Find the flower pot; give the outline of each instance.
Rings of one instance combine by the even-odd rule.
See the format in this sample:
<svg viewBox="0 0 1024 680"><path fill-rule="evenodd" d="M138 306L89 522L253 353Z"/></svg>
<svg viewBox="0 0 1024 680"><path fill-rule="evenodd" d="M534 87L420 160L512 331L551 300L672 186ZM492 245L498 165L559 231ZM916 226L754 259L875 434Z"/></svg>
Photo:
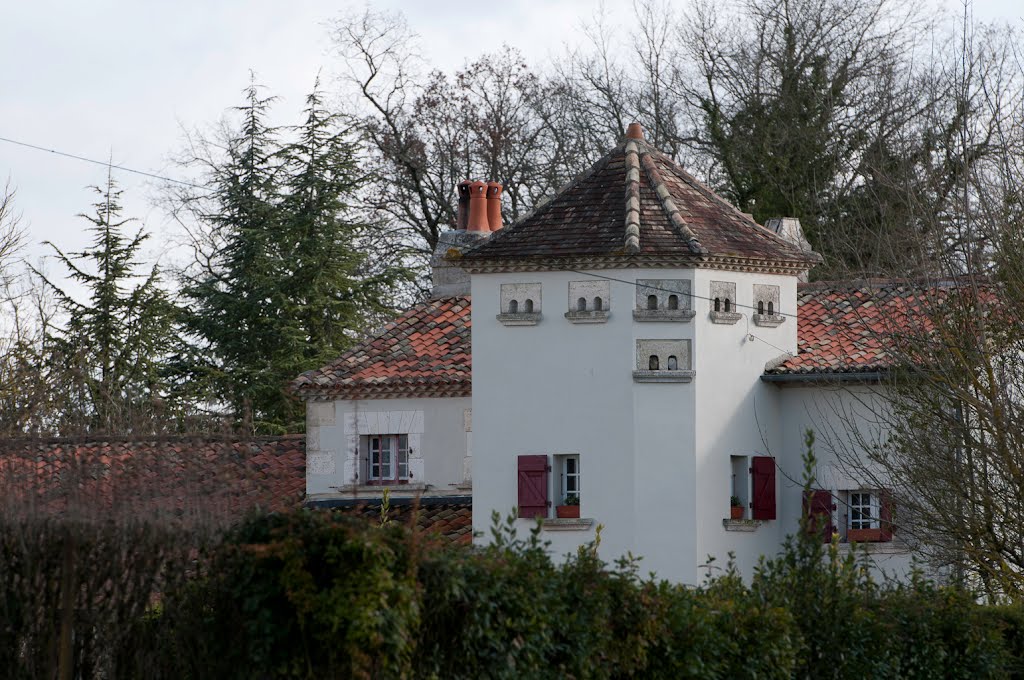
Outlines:
<svg viewBox="0 0 1024 680"><path fill-rule="evenodd" d="M872 529L848 529L847 534L847 541L860 543L869 542L878 542L882 540L882 533L880 528Z"/></svg>
<svg viewBox="0 0 1024 680"><path fill-rule="evenodd" d="M741 506L731 506L730 515L731 520L742 520L744 517L744 508Z"/></svg>
<svg viewBox="0 0 1024 680"><path fill-rule="evenodd" d="M578 519L580 516L580 505L561 505L556 507L557 518L574 518Z"/></svg>

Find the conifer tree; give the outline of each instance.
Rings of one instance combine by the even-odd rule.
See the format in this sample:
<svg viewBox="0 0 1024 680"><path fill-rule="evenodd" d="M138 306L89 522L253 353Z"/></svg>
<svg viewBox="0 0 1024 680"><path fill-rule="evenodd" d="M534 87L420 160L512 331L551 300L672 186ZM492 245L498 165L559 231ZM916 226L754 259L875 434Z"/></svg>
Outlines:
<svg viewBox="0 0 1024 680"><path fill-rule="evenodd" d="M183 288L189 332L197 339L202 360L190 369L197 377L205 374L214 399L224 402L237 426L268 432L300 431L304 422L302 405L287 392L287 384L300 373L334 358L365 329L368 316L385 308L393 283L403 276L401 268L386 266L372 272L357 245L367 226L353 217L349 202L360 184L352 147L339 128L337 119L325 111L318 90L309 95L302 125L281 130L266 123L272 98L264 98L254 83L246 90L246 103L236 109L243 116L240 130L226 142L226 155L210 163L212 192L200 202L207 208L195 211L204 233L195 265L186 273ZM286 134L295 141L281 141Z"/></svg>
<svg viewBox="0 0 1024 680"><path fill-rule="evenodd" d="M45 373L52 384L48 387L64 397L52 413L54 431L61 433L134 433L166 430L162 381L162 362L174 334L175 310L166 292L162 289L160 270L156 265L145 272L139 263L140 250L149 235L141 228L132 235L126 232L130 220L121 217L120 191L109 170L105 186L92 188L99 197L92 214L79 215L90 223L91 244L81 252L67 254L49 242L59 262L67 269L69 278L83 287L88 297L83 302L36 271L53 293L65 323L52 330L47 344Z"/></svg>

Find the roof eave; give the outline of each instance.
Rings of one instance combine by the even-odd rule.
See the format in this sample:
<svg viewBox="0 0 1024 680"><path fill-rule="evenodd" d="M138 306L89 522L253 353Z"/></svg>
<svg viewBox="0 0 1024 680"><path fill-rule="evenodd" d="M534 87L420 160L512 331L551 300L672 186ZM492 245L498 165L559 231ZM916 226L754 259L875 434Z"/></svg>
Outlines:
<svg viewBox="0 0 1024 680"><path fill-rule="evenodd" d="M774 384L780 387L786 385L839 384L875 384L887 381L890 377L888 371L877 370L875 371L847 372L831 372L785 373L767 373L761 375L761 381Z"/></svg>

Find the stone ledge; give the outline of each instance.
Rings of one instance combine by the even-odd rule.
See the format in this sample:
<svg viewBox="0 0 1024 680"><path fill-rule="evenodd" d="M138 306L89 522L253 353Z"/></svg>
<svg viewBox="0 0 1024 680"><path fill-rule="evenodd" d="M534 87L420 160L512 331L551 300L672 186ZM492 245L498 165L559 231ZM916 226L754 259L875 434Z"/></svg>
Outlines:
<svg viewBox="0 0 1024 680"><path fill-rule="evenodd" d="M756 325L764 327L776 327L780 325L785 321L785 317L780 315L754 314L753 313L752 318L755 324Z"/></svg>
<svg viewBox="0 0 1024 680"><path fill-rule="evenodd" d="M738 312L731 312L715 311L711 310L709 314L709 317L713 324L727 324L731 325L737 323L742 318L742 314Z"/></svg>
<svg viewBox="0 0 1024 680"><path fill-rule="evenodd" d="M369 492L382 493L385 488L391 493L399 492L404 494L407 493L421 493L427 489L426 483L408 483L406 484L352 484L329 487L339 492Z"/></svg>
<svg viewBox="0 0 1024 680"><path fill-rule="evenodd" d="M853 544L845 542L838 544L838 550L840 554L848 554L852 549L855 544L858 549L863 548L869 554L908 554L910 551L906 545L901 542L895 541L875 542L866 542Z"/></svg>
<svg viewBox="0 0 1024 680"><path fill-rule="evenodd" d="M541 319L541 312L520 312L518 313L504 313L496 315L496 319L506 326L533 326L538 324Z"/></svg>
<svg viewBox="0 0 1024 680"><path fill-rule="evenodd" d="M652 383L688 383L692 381L695 375L695 371L691 370L633 370L633 382Z"/></svg>
<svg viewBox="0 0 1024 680"><path fill-rule="evenodd" d="M695 317L696 312L692 310L654 310L634 309L632 313L634 321L643 322L688 322Z"/></svg>
<svg viewBox="0 0 1024 680"><path fill-rule="evenodd" d="M590 529L594 523L594 519L586 518L579 519L575 518L547 518L542 520L542 529L552 531L585 531Z"/></svg>
<svg viewBox="0 0 1024 680"><path fill-rule="evenodd" d="M607 322L609 315L608 311L569 311L564 314L566 319L575 324L603 323Z"/></svg>
<svg viewBox="0 0 1024 680"><path fill-rule="evenodd" d="M723 519L722 522L726 531L739 532L754 532L763 524L763 520L747 519L736 520L728 519Z"/></svg>

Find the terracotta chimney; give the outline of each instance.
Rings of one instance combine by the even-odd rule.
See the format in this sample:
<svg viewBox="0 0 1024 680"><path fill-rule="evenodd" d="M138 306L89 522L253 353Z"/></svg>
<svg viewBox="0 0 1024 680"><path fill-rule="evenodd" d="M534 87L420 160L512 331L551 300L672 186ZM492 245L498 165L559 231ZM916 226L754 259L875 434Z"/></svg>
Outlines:
<svg viewBox="0 0 1024 680"><path fill-rule="evenodd" d="M467 230L471 232L490 232L487 215L486 198L487 184L479 180L473 182L470 186L470 196L467 227Z"/></svg>
<svg viewBox="0 0 1024 680"><path fill-rule="evenodd" d="M626 137L629 139L644 139L643 128L638 122L633 122L628 125L626 132Z"/></svg>
<svg viewBox="0 0 1024 680"><path fill-rule="evenodd" d="M457 185L458 201L456 226L455 230L466 230L468 224L471 180L464 180Z"/></svg>
<svg viewBox="0 0 1024 680"><path fill-rule="evenodd" d="M486 193L487 199L487 216L490 232L496 232L502 228L501 201L501 196L503 188L501 184L492 180L487 185L487 189Z"/></svg>

